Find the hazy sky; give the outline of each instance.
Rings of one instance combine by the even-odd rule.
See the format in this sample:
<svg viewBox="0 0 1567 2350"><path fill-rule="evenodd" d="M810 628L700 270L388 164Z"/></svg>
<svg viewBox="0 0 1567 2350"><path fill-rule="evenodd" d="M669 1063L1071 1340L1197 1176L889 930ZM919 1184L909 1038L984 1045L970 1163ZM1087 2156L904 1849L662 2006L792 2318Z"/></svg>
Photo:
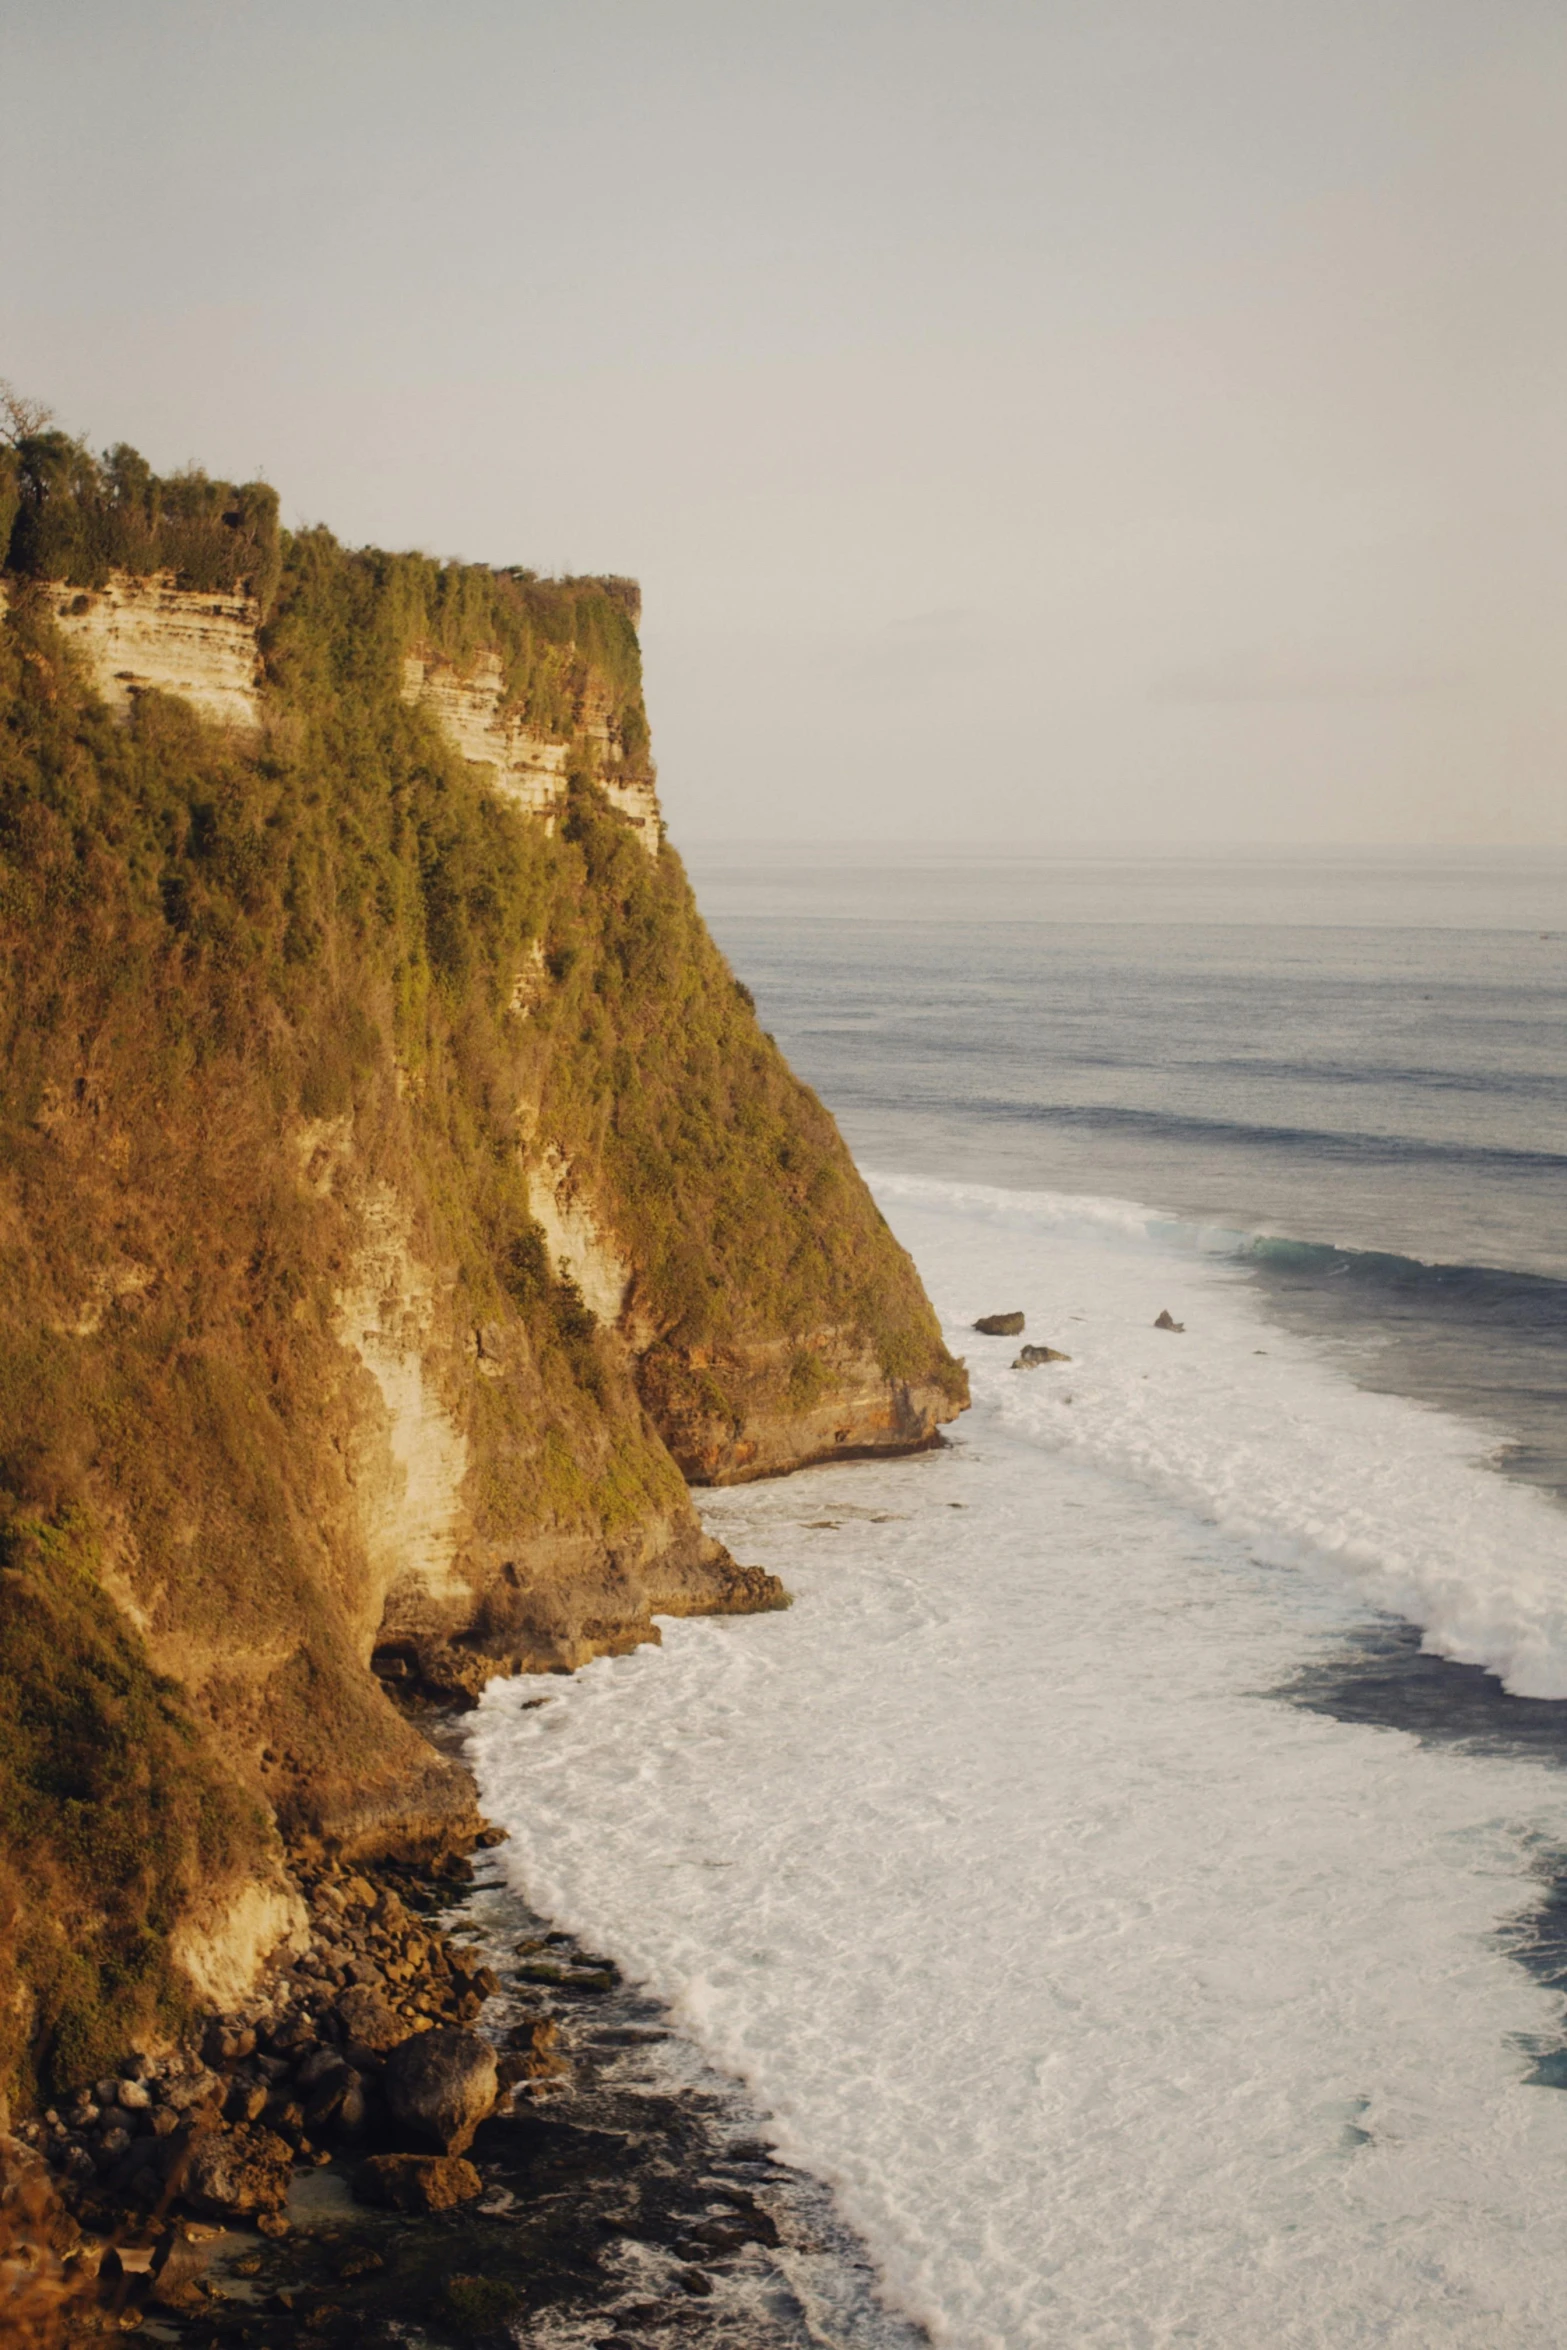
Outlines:
<svg viewBox="0 0 1567 2350"><path fill-rule="evenodd" d="M1558 0L834 0L548 0L58 0L0 7L0 372L53 403L72 430L279 485L286 520L325 519L346 540L641 576L654 741L675 834L1060 842L1567 840L1567 14Z"/></svg>

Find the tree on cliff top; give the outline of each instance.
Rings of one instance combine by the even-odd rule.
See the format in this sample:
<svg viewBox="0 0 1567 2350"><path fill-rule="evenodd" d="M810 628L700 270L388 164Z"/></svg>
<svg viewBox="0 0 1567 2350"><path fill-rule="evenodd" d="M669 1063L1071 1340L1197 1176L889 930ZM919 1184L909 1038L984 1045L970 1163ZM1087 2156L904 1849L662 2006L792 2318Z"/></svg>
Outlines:
<svg viewBox="0 0 1567 2350"><path fill-rule="evenodd" d="M28 397L19 392L8 378L0 377L0 439L13 448L44 431L54 422L54 412L46 403Z"/></svg>

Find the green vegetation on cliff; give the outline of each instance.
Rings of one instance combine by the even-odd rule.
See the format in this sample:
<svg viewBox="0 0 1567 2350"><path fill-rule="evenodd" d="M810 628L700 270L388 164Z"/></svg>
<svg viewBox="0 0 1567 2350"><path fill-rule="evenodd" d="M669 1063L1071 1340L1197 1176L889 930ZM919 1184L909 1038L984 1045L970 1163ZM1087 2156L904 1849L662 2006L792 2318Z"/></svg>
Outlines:
<svg viewBox="0 0 1567 2350"><path fill-rule="evenodd" d="M282 637L296 657L293 684L327 682L305 649L311 625L332 632L340 651L344 625L365 632L353 665L356 682L375 696L393 683L387 660L415 645L460 666L482 649L501 657L509 706L542 737L568 739L580 725L591 686L621 739L627 772L645 772L649 745L636 626L641 601L635 583L618 577L546 582L520 566L503 571L370 550L348 558L326 531L291 539ZM160 478L134 448L120 444L96 457L83 444L52 428L28 434L0 450L0 570L88 591L103 589L114 572L170 575L176 588L248 595L271 618L284 577L276 490L260 481L238 485L211 479L198 467Z"/></svg>
<svg viewBox="0 0 1567 2350"><path fill-rule="evenodd" d="M542 1126L563 1143L594 1191L615 1200L621 1238L640 1267L650 1317L666 1342L703 1351L763 1337L805 1338L824 1327L856 1330L890 1378L930 1378L961 1394L962 1378L945 1354L911 1262L892 1246L883 1221L853 1170L829 1114L791 1072L707 933L678 860L667 853L651 868L626 831L584 793L566 823L567 848L577 852L567 886L553 890L547 911L546 966L556 983L539 1015Z"/></svg>
<svg viewBox="0 0 1567 2350"><path fill-rule="evenodd" d="M97 459L82 444L56 429L27 435L0 455L0 537L9 541L3 559L14 572L87 590L103 587L114 570L143 575L170 571L181 588L250 595L266 607L275 591L279 574L278 494L262 481L239 486L212 480L198 468L159 478L137 451L121 443Z"/></svg>
<svg viewBox="0 0 1567 2350"><path fill-rule="evenodd" d="M386 1414L342 1324L375 1232L427 1282L423 1368L462 1470L460 1548L475 1640L549 1653L553 1576L588 1576L560 1654L636 1638L648 1605L727 1604L712 1560L623 1340L598 1326L531 1219L528 1170L544 1143L561 1149L611 1221L653 1349L694 1379L726 1347L770 1347L785 1412L832 1386L812 1338L848 1331L888 1377L962 1395L929 1308L820 1105L790 1074L704 930L673 852L651 855L598 791L587 721L609 716L628 768L647 752L633 588L344 550L324 530L279 537L270 495L189 478L160 483L126 450L99 463L46 434L9 460L16 505L0 658L0 1835L21 1991L0 1980L0 2080L31 2063L57 2089L103 2065L108 2044L166 2025L184 1998L168 1935L193 1893L277 1864L273 1816L291 1837L407 1834L443 1802L438 1766L366 1670L387 1585L367 1546L363 1432ZM113 719L63 643L37 579L96 586L112 568L173 570L191 586L242 586L264 603L265 728L257 739L228 737L156 692ZM399 691L405 654L500 652L510 705L572 750L564 820L553 829L497 799Z"/></svg>

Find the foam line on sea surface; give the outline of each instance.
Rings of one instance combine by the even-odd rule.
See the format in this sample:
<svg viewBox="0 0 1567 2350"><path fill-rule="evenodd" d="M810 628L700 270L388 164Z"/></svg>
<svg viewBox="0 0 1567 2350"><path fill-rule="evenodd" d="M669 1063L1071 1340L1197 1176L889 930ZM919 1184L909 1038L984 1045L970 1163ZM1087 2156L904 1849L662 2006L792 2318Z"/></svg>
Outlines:
<svg viewBox="0 0 1567 2350"><path fill-rule="evenodd" d="M1432 1652L1493 1671L1515 1695L1567 1698L1567 1571L1561 1511L1539 1493L1501 1478L1486 1463L1495 1435L1452 1414L1355 1385L1333 1344L1280 1329L1246 1275L1255 1235L1163 1216L1132 1202L882 1174L871 1179L884 1212L923 1263L945 1258L932 1229L960 1222L1002 1225L1014 1239L1015 1295L941 1297L950 1342L964 1344L978 1396L995 1404L1007 1428L1031 1441L1108 1467L1190 1508L1271 1564L1326 1578L1370 1606L1418 1623ZM1012 1371L1010 1350L966 1333L978 1313L1017 1306L1028 1310L1030 1334L1063 1346L1072 1363L1027 1375ZM1167 1306L1188 1328L1179 1337L1153 1330L1154 1315Z"/></svg>

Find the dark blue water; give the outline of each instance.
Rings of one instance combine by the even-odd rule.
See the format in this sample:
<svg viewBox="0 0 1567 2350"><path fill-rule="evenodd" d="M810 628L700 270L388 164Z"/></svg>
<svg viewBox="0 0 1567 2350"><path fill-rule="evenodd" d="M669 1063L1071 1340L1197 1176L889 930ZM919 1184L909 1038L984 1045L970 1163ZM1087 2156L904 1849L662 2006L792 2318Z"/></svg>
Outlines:
<svg viewBox="0 0 1567 2350"><path fill-rule="evenodd" d="M862 1164L1014 1186L1124 1197L1251 1237L1251 1264L1279 1318L1337 1341L1363 1384L1415 1395L1492 1431L1498 1466L1567 1497L1567 852L1268 860L983 859L708 849L689 860L709 922L793 1063L833 1108Z"/></svg>

